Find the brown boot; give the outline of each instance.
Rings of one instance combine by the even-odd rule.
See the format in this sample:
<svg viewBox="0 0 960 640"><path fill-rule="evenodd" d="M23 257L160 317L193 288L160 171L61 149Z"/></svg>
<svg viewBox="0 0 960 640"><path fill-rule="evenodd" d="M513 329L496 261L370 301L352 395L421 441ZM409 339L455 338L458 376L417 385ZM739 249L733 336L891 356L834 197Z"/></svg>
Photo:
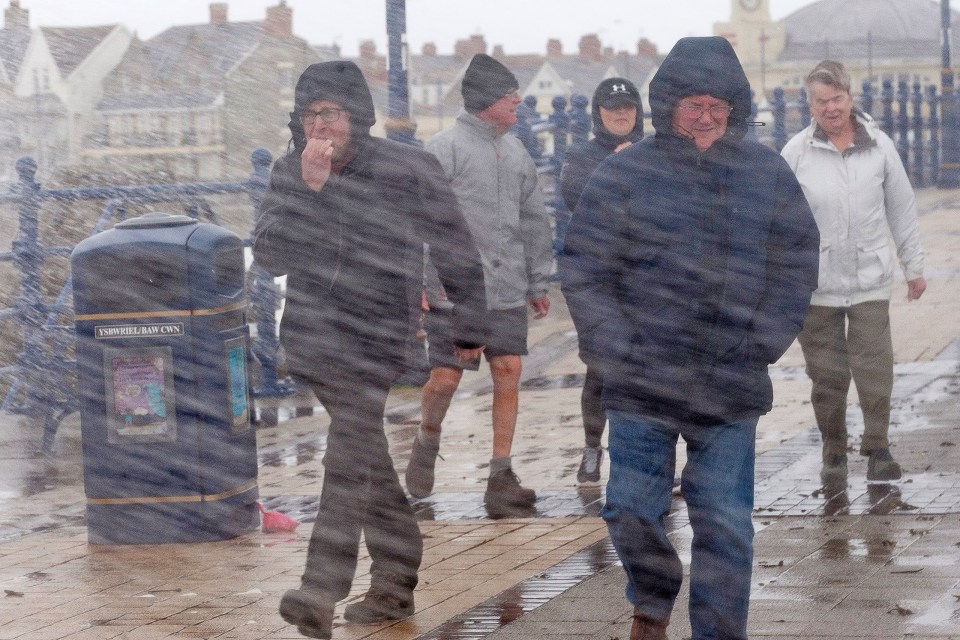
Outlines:
<svg viewBox="0 0 960 640"><path fill-rule="evenodd" d="M665 620L657 620L635 612L633 618L633 624L631 629L630 640L667 640L666 630L668 625L669 619Z"/></svg>

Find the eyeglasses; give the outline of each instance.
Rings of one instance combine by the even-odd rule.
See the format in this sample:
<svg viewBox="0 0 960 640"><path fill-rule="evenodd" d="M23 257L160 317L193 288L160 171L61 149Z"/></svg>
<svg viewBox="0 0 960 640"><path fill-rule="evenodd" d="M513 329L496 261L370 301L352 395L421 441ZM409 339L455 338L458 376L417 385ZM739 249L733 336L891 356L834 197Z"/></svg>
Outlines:
<svg viewBox="0 0 960 640"><path fill-rule="evenodd" d="M709 112L712 118L719 120L728 116L732 112L733 107L726 105L716 105L709 107L705 107L701 105L689 104L678 104L677 109L681 111L684 116L695 120L701 118L705 112Z"/></svg>
<svg viewBox="0 0 960 640"><path fill-rule="evenodd" d="M308 128L314 125L318 117L325 123L330 124L337 121L343 113L348 110L345 109L329 107L320 109L315 111L311 110L307 110L301 115L302 124Z"/></svg>

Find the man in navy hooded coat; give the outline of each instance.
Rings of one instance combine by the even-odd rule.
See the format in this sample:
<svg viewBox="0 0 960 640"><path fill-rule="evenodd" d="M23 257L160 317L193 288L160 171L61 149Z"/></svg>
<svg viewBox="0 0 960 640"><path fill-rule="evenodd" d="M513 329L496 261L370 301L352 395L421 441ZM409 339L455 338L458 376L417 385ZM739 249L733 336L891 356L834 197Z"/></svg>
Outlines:
<svg viewBox="0 0 960 640"><path fill-rule="evenodd" d="M751 112L751 89L734 51L725 38L682 38L667 56L650 84L649 97L656 134L604 160L592 175L574 213L560 265L563 291L578 332L581 352L602 369L602 402L609 420L610 477L602 513L628 577L627 596L636 609L631 640L665 640L668 621L683 579L682 563L665 534L664 519L670 509L678 436L683 436L688 452L680 483L693 530L689 609L694 639L745 640L752 564L755 434L759 417L772 407L772 385L766 368L783 354L798 333L817 280L819 234L812 213L791 170L774 151L744 137Z"/></svg>

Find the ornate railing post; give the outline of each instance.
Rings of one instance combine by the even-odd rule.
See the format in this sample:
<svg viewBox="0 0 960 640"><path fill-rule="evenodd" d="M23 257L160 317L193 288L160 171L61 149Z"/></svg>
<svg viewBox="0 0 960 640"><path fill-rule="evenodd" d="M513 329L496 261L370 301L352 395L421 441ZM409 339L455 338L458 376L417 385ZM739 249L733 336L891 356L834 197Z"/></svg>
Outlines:
<svg viewBox="0 0 960 640"><path fill-rule="evenodd" d="M20 290L15 303L16 313L21 330L22 346L16 361L21 373L16 383L24 398L23 413L39 418L41 414L46 415L43 404L44 373L42 369L45 349L42 325L46 314L41 287L41 270L44 260L39 234L40 184L35 181L37 163L30 157L21 157L16 163L18 179L11 191L20 198L17 207L19 229L16 239L12 242L13 262L20 275ZM44 440L46 440L46 417L38 420L44 424ZM13 398L17 393L9 393L8 397Z"/></svg>
<svg viewBox="0 0 960 640"><path fill-rule="evenodd" d="M559 183L559 174L565 156L568 143L568 135L570 127L570 116L566 113L567 101L563 96L555 96L551 102L552 112L548 119L553 126L553 157L552 162L555 177Z"/></svg>
<svg viewBox="0 0 960 640"><path fill-rule="evenodd" d="M893 94L892 81L887 79L882 82L881 100L882 108L881 128L892 140L894 137L894 128L893 105L894 96Z"/></svg>
<svg viewBox="0 0 960 640"><path fill-rule="evenodd" d="M521 141L534 161L538 163L542 156L538 140L532 129L532 121L537 118L536 105L536 98L533 96L526 96L517 108L517 121L511 128L511 132Z"/></svg>
<svg viewBox="0 0 960 640"><path fill-rule="evenodd" d="M799 115L800 117L801 129L804 129L810 125L811 119L807 92L805 88L801 88L799 92L799 107L800 111Z"/></svg>
<svg viewBox="0 0 960 640"><path fill-rule="evenodd" d="M930 154L930 183L936 186L939 182L940 160L940 140L941 136L940 127L940 122L938 110L939 104L939 98L937 94L937 86L934 84L930 84L927 90L927 101L929 116L928 121L928 125L930 132L929 138Z"/></svg>
<svg viewBox="0 0 960 640"><path fill-rule="evenodd" d="M587 111L587 107L589 100L584 94L575 93L571 96L570 103L570 122L571 144L585 143L588 139L592 128L592 117Z"/></svg>
<svg viewBox="0 0 960 640"><path fill-rule="evenodd" d="M897 119L897 149L904 167L908 175L911 173L909 147L909 133L908 98L907 82L904 80L899 80L897 90L897 104L898 108Z"/></svg>
<svg viewBox="0 0 960 640"><path fill-rule="evenodd" d="M913 172L914 184L917 188L925 186L924 170L924 136L922 110L923 100L920 82L913 83L912 100L913 113L912 122L912 129L913 141L912 145L913 157Z"/></svg>
<svg viewBox="0 0 960 640"><path fill-rule="evenodd" d="M872 81L865 80L862 85L861 104L860 104L862 111L872 116L874 98Z"/></svg>
<svg viewBox="0 0 960 640"><path fill-rule="evenodd" d="M771 103L771 111L773 119L773 133L774 147L778 152L783 149L787 141L786 122L786 103L784 97L784 91L782 87L776 87L773 93L773 97Z"/></svg>

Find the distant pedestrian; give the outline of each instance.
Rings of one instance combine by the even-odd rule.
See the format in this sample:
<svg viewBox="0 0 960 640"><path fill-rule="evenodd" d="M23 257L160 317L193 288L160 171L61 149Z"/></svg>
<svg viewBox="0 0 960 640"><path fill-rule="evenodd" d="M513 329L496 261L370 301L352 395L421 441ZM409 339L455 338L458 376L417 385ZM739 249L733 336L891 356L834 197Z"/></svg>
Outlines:
<svg viewBox="0 0 960 640"><path fill-rule="evenodd" d="M610 473L602 515L627 575L627 598L635 606L631 640L663 640L683 577L683 564L666 534L664 518L670 509L679 436L688 448L680 485L692 527L689 611L694 639L746 640L752 568L755 437L759 416L771 409L773 388L766 368L783 354L799 331L816 280L818 235L812 214L789 167L773 150L744 138L751 111L751 88L730 43L721 37L681 39L662 62L648 90L655 134L606 159L595 170L575 209L560 266L563 290L578 333L581 351L600 367L603 381L602 400L609 422Z"/></svg>
<svg viewBox="0 0 960 640"><path fill-rule="evenodd" d="M567 153L561 171L561 192L566 208L573 212L581 194L596 166L609 155L623 150L643 138L643 108L639 92L634 84L626 78L614 77L603 80L596 88L591 103L593 138L574 146ZM576 480L581 484L599 483L603 452L601 441L607 418L600 402L602 385L599 368L591 364L588 359L585 379L581 397L581 408L585 437L585 444Z"/></svg>
<svg viewBox="0 0 960 640"><path fill-rule="evenodd" d="M358 67L353 62L336 61L311 65L298 80L290 126L295 148L275 164L255 232L255 261L274 276L287 274L287 291L280 332L291 374L314 392L330 416L320 503L307 554L300 588L287 591L280 602L280 615L307 637L331 638L334 605L348 595L356 571L361 533L371 557L371 584L364 600L346 606L344 616L349 622L371 623L411 616L423 546L419 528L393 465L383 425L385 403L391 385L404 370L419 314L424 242L431 244L433 262L452 304L449 358L470 360L481 352L486 317L480 256L436 158L420 149L369 136L375 117L370 91Z"/></svg>
<svg viewBox="0 0 960 640"><path fill-rule="evenodd" d="M536 501L535 491L522 486L512 467L511 452L518 414L521 356L527 354L528 304L537 320L549 313L549 279L552 263L551 232L534 162L519 140L507 133L516 120L520 101L517 79L505 66L491 56L479 54L472 58L461 82L464 108L453 126L432 137L425 148L440 160L483 258L485 289L490 325L485 351L493 381L493 448L484 500L490 514L496 517L531 509ZM443 299L428 299L430 310L426 317L431 373L422 395L422 425L415 438L405 478L408 490L416 498L426 497L433 489L441 426L465 368L478 369L480 360L467 364L450 359Z"/></svg>
<svg viewBox="0 0 960 640"><path fill-rule="evenodd" d="M851 79L841 63L827 59L816 66L806 79L813 123L791 139L781 152L798 177L816 218L821 237L819 281L799 339L812 385L811 401L823 442L821 480L825 485L846 484L848 437L846 422L847 398L851 380L855 382L864 422L864 433L858 452L868 458L867 480L892 481L902 477L901 467L892 457L888 435L893 378L893 354L889 310L894 278L895 260L890 248L891 234L907 284L907 300L918 300L926 289L915 195L894 143L868 114L855 107L850 91Z"/></svg>

